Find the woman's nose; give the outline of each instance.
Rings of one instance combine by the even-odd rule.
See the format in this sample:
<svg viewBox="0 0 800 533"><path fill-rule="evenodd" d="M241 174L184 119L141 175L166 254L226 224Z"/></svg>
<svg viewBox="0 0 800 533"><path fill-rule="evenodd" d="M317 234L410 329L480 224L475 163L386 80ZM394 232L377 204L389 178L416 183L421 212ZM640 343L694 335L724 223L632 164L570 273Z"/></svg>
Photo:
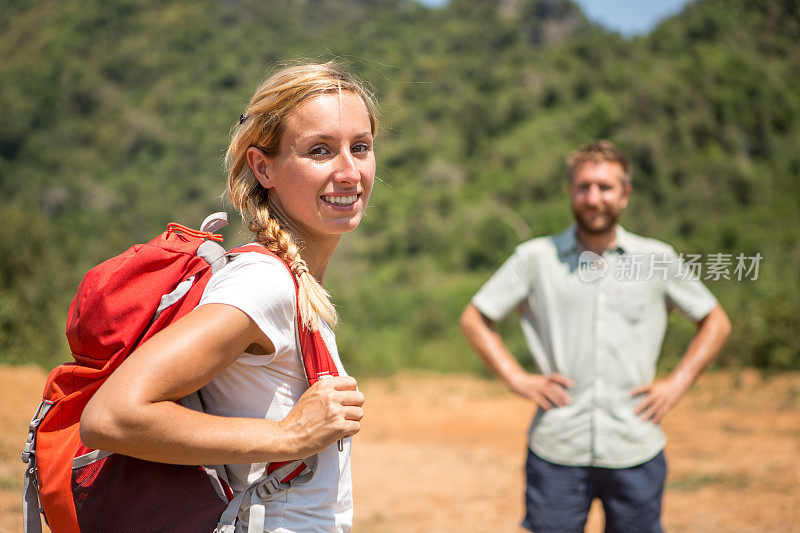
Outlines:
<svg viewBox="0 0 800 533"><path fill-rule="evenodd" d="M348 151L342 151L337 159L338 159L334 177L338 182L345 183L355 183L360 181L361 174L354 156Z"/></svg>

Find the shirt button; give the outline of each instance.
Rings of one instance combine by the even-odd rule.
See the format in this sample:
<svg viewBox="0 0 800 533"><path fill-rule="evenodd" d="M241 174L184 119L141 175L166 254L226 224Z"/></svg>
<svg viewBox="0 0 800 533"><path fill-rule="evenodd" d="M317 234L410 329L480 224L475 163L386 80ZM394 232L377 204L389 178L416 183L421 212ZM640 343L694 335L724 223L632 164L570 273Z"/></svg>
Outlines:
<svg viewBox="0 0 800 533"><path fill-rule="evenodd" d="M598 387L602 387L603 385L603 380L601 379L597 379L596 382L595 382Z"/></svg>
<svg viewBox="0 0 800 533"><path fill-rule="evenodd" d="M600 293L598 296L598 301L602 303L603 302L605 302L606 297L604 293Z"/></svg>
<svg viewBox="0 0 800 533"><path fill-rule="evenodd" d="M600 320L597 324L598 325L598 329L601 330L604 328L604 321Z"/></svg>

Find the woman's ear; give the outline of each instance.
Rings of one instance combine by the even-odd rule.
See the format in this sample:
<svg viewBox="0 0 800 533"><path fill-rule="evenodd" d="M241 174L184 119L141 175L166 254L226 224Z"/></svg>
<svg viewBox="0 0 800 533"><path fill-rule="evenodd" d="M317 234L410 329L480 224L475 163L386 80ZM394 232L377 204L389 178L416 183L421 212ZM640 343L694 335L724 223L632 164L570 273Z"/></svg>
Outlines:
<svg viewBox="0 0 800 533"><path fill-rule="evenodd" d="M249 147L246 152L246 158L249 165L259 183L265 188L270 189L273 185L268 170L270 166L270 160L267 156L261 149L254 147Z"/></svg>

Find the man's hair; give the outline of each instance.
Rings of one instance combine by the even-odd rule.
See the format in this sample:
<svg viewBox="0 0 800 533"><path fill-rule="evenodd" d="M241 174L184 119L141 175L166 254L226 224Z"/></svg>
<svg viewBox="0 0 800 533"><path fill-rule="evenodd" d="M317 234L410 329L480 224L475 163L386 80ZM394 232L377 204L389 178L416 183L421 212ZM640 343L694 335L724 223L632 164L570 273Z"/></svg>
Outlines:
<svg viewBox="0 0 800 533"><path fill-rule="evenodd" d="M598 163L603 161L617 163L622 167L623 173L623 183L631 184L632 174L627 158L612 142L605 140L596 140L583 146L569 155L567 159L568 176L571 181L575 172L582 164L589 161Z"/></svg>

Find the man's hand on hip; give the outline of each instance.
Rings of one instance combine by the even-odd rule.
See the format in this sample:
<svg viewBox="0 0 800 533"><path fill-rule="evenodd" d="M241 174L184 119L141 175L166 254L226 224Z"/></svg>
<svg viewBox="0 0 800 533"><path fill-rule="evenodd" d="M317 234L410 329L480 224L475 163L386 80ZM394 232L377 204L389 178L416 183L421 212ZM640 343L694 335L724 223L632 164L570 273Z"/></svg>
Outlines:
<svg viewBox="0 0 800 533"><path fill-rule="evenodd" d="M651 383L638 386L631 390L631 396L645 394L643 401L639 403L634 412L643 419L658 423L686 392L694 381L704 372L724 344L731 331L730 321L722 308L718 305L702 319L697 322L698 329L680 363L668 378Z"/></svg>
<svg viewBox="0 0 800 533"><path fill-rule="evenodd" d="M516 375L513 379L509 380L509 385L512 391L535 402L541 409L548 410L553 407L561 407L571 403L571 398L566 389L572 387L573 381L567 377L557 373L546 375L541 375L524 372Z"/></svg>
<svg viewBox="0 0 800 533"><path fill-rule="evenodd" d="M630 391L631 396L635 396L645 394L644 399L637 406L634 411L638 415L644 420L658 424L683 395L688 388L687 380L678 378L673 375L668 378L655 381L649 384L644 384L634 388Z"/></svg>

